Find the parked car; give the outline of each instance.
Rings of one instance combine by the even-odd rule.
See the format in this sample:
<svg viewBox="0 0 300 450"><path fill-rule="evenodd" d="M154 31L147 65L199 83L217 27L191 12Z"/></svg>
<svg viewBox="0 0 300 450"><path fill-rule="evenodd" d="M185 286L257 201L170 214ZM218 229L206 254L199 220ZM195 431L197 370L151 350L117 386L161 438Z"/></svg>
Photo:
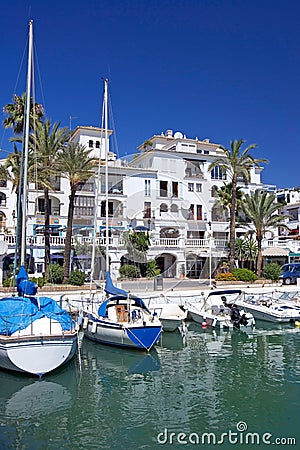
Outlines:
<svg viewBox="0 0 300 450"><path fill-rule="evenodd" d="M281 271L279 278L284 282L282 283L288 285L292 284L296 284L297 282L297 278L300 278L300 263L289 263L291 264L286 264L282 266Z"/></svg>

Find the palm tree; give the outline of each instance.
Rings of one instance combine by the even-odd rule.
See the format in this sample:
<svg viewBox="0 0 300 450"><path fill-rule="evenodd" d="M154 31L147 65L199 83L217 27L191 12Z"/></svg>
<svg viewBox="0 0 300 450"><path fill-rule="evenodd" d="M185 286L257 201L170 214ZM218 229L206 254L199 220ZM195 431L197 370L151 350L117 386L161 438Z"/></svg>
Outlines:
<svg viewBox="0 0 300 450"><path fill-rule="evenodd" d="M50 217L51 213L50 208L50 201L49 194L53 189L53 185L54 177L58 174L57 165L58 154L59 150L63 148L69 137L69 128L60 128L60 123L58 122L54 123L52 127L49 118L44 122L37 122L34 130L30 137L30 144L34 159L35 180L42 189L44 194L44 208L45 222L44 226L45 246L45 274L47 274L50 263Z"/></svg>
<svg viewBox="0 0 300 450"><path fill-rule="evenodd" d="M223 185L217 192L217 200L220 204L220 205L224 207L230 211L231 206L232 202L232 184L231 182ZM244 193L243 195L242 187L238 186L237 185L236 194L236 209L239 211L242 200Z"/></svg>
<svg viewBox="0 0 300 450"><path fill-rule="evenodd" d="M252 195L246 193L242 207L242 208L247 220L244 221L244 225L248 228L254 229L256 237L257 245L256 271L259 278L261 276L262 266L262 240L265 233L275 227L280 227L278 226L287 227L282 221L286 218L283 214L279 214L278 210L282 205L276 202L276 196L265 191L256 190Z"/></svg>
<svg viewBox="0 0 300 450"><path fill-rule="evenodd" d="M264 159L255 159L249 152L257 146L252 144L243 150L240 149L245 142L244 140L235 140L230 142L230 149L221 146L224 152L224 156L219 157L209 165L209 171L219 166L219 169L229 175L232 185L232 196L230 208L230 246L229 259L230 265L229 269L231 272L234 268L235 238L235 224L237 205L237 185L240 177L242 177L245 182L250 181L250 169L254 166L258 166L262 162L268 162Z"/></svg>
<svg viewBox="0 0 300 450"><path fill-rule="evenodd" d="M64 254L63 277L64 284L68 281L69 277L70 268L71 246L74 210L76 193L80 186L88 180L93 174L93 169L95 165L94 160L90 155L92 149L86 149L86 147L80 144L72 142L69 142L62 152L59 153L58 166L61 176L65 177L69 179L70 189L68 213L65 246Z"/></svg>
<svg viewBox="0 0 300 450"><path fill-rule="evenodd" d="M21 97L15 94L13 98L13 103L8 104L4 106L3 111L7 116L3 122L4 128L13 128L14 134L18 135L22 134L24 126L24 114L26 102L26 93L22 93ZM44 116L44 110L42 105L38 103L33 103L33 99L31 97L30 102L30 130L34 129L34 125L36 121L41 121Z"/></svg>

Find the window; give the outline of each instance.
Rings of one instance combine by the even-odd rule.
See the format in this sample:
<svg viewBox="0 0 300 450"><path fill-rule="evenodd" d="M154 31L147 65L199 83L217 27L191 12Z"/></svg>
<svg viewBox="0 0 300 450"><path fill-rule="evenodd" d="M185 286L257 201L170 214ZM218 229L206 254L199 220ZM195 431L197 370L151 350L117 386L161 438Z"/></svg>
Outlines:
<svg viewBox="0 0 300 450"><path fill-rule="evenodd" d="M160 191L159 195L162 197L167 197L168 195L168 182L166 181L160 181Z"/></svg>
<svg viewBox="0 0 300 450"><path fill-rule="evenodd" d="M189 208L188 220L194 220L194 204L191 204Z"/></svg>
<svg viewBox="0 0 300 450"><path fill-rule="evenodd" d="M0 205L1 207L5 207L6 205L6 195L4 193L0 193Z"/></svg>
<svg viewBox="0 0 300 450"><path fill-rule="evenodd" d="M172 196L177 198L178 196L178 182L172 182Z"/></svg>
<svg viewBox="0 0 300 450"><path fill-rule="evenodd" d="M197 220L202 220L202 205L197 205Z"/></svg>
<svg viewBox="0 0 300 450"><path fill-rule="evenodd" d="M194 190L194 183L188 183L188 190L189 192L193 192Z"/></svg>
<svg viewBox="0 0 300 450"><path fill-rule="evenodd" d="M99 149L100 147L100 141L96 141L96 148Z"/></svg>
<svg viewBox="0 0 300 450"><path fill-rule="evenodd" d="M222 180L226 180L227 178L226 171L222 170L219 166L217 166L213 168L211 172L211 179Z"/></svg>
<svg viewBox="0 0 300 450"><path fill-rule="evenodd" d="M168 205L164 203L163 202L160 206L160 213L163 213L168 212Z"/></svg>
<svg viewBox="0 0 300 450"><path fill-rule="evenodd" d="M3 188L7 187L7 180L0 180L0 187Z"/></svg>
<svg viewBox="0 0 300 450"><path fill-rule="evenodd" d="M211 189L211 197L218 197L218 187L214 185L213 185Z"/></svg>
<svg viewBox="0 0 300 450"><path fill-rule="evenodd" d="M170 208L171 213L176 214L177 216L178 212L178 206L176 204L172 204Z"/></svg>
<svg viewBox="0 0 300 450"><path fill-rule="evenodd" d="M101 217L105 218L106 216L106 201L102 201L101 204ZM113 207L113 203L114 202L110 201L108 203L108 216L111 217L114 215Z"/></svg>
<svg viewBox="0 0 300 450"><path fill-rule="evenodd" d="M93 216L94 214L94 197L82 196L75 196L74 203L74 215L81 216Z"/></svg>
<svg viewBox="0 0 300 450"><path fill-rule="evenodd" d="M89 140L89 148L93 148L93 140Z"/></svg>
<svg viewBox="0 0 300 450"><path fill-rule="evenodd" d="M202 192L202 184L200 183L196 183L196 192Z"/></svg>
<svg viewBox="0 0 300 450"><path fill-rule="evenodd" d="M145 196L150 196L151 194L151 187L150 180L145 180Z"/></svg>
<svg viewBox="0 0 300 450"><path fill-rule="evenodd" d="M151 218L151 202L144 202L144 218Z"/></svg>

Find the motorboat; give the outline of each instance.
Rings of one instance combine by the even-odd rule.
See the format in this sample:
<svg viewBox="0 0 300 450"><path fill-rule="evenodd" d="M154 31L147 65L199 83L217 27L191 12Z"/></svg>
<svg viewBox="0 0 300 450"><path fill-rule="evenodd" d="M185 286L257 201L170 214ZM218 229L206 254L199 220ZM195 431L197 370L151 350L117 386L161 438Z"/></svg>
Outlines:
<svg viewBox="0 0 300 450"><path fill-rule="evenodd" d="M239 298L236 302L237 306L241 308L247 312L252 314L256 319L270 322L279 323L285 323L298 321L300 318L300 307L293 305L290 300L285 301L274 298L272 295L252 294L249 293Z"/></svg>
<svg viewBox="0 0 300 450"><path fill-rule="evenodd" d="M172 332L178 330L182 333L186 333L186 325L187 313L179 304L169 302L167 298L162 295L158 299L145 301L148 308L152 313L158 317L162 324L164 331Z"/></svg>
<svg viewBox="0 0 300 450"><path fill-rule="evenodd" d="M237 290L216 290L210 292L207 297L203 297L200 301L187 303L186 307L188 312L188 315L192 320L205 326L209 326L213 328L226 329L240 329L253 328L255 325L255 320L252 313L242 309L237 308L235 300L240 297L243 291Z"/></svg>

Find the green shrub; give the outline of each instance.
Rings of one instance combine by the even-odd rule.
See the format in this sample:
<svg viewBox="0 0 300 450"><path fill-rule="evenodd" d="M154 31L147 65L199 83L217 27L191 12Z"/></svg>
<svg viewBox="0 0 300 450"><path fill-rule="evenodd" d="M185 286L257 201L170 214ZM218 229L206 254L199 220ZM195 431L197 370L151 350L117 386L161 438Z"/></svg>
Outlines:
<svg viewBox="0 0 300 450"><path fill-rule="evenodd" d="M14 277L9 277L4 280L3 281L2 283L3 287L15 287L16 285L16 283Z"/></svg>
<svg viewBox="0 0 300 450"><path fill-rule="evenodd" d="M62 284L63 278L63 267L58 264L50 264L48 269L47 278L46 276L47 282L54 284Z"/></svg>
<svg viewBox="0 0 300 450"><path fill-rule="evenodd" d="M159 269L155 260L150 260L148 263L146 275L149 278L153 278L158 275L160 274L160 269Z"/></svg>
<svg viewBox="0 0 300 450"><path fill-rule="evenodd" d="M237 268L239 269L234 269L232 272L236 279L239 281L253 282L253 281L257 280L257 278L256 274L252 271L248 269L244 268Z"/></svg>
<svg viewBox="0 0 300 450"><path fill-rule="evenodd" d="M119 270L120 274L125 277L130 278L139 278L140 276L140 269L137 267L133 265L126 264L122 266L121 266Z"/></svg>
<svg viewBox="0 0 300 450"><path fill-rule="evenodd" d="M85 280L85 274L84 272L79 270L80 269L74 269L71 273L69 279L69 283L72 285L81 286L84 284Z"/></svg>
<svg viewBox="0 0 300 450"><path fill-rule="evenodd" d="M264 268L263 273L264 277L271 280L278 280L281 272L281 267L276 263L268 263Z"/></svg>
<svg viewBox="0 0 300 450"><path fill-rule="evenodd" d="M45 284L45 279L42 277L30 277L29 280L37 284L39 288L43 287Z"/></svg>

